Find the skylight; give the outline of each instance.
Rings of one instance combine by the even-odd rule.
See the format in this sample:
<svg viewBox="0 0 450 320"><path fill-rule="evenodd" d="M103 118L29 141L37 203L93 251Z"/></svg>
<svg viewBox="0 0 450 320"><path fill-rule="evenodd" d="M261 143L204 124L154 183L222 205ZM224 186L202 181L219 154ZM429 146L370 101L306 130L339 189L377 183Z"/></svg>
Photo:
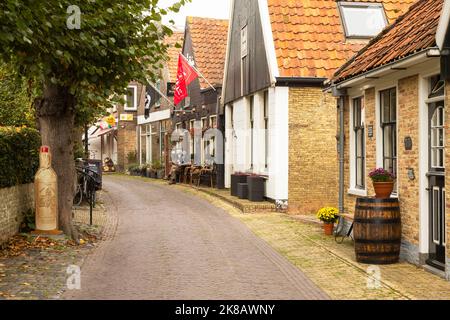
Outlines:
<svg viewBox="0 0 450 320"><path fill-rule="evenodd" d="M384 10L383 5L378 3L348 2L340 2L338 3L345 32L347 38L370 38L375 36L387 26L387 21Z"/></svg>

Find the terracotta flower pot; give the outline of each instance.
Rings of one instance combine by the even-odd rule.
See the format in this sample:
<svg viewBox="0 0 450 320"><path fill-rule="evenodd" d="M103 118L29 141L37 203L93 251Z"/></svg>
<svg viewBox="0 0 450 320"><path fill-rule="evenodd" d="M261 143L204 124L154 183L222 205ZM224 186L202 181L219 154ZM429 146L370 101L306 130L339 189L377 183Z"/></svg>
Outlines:
<svg viewBox="0 0 450 320"><path fill-rule="evenodd" d="M323 225L323 227L325 235L331 235L333 234L334 224L335 223L328 223L324 222Z"/></svg>
<svg viewBox="0 0 450 320"><path fill-rule="evenodd" d="M390 198L391 195L394 187L394 182L373 182L373 184L376 196L374 197L382 199L389 198Z"/></svg>

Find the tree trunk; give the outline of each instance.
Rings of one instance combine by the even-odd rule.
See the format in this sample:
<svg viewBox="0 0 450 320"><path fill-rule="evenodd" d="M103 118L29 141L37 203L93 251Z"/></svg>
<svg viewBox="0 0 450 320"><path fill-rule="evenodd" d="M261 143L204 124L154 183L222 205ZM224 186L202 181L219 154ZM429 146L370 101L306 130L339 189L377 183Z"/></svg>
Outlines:
<svg viewBox="0 0 450 320"><path fill-rule="evenodd" d="M43 98L36 101L36 111L43 145L49 145L52 155L52 165L58 177L58 190L59 226L67 236L77 240L78 236L72 225L72 207L73 203L75 167L74 162L74 143L73 136L75 113L75 99L67 88L50 84L45 86L44 91Z"/></svg>

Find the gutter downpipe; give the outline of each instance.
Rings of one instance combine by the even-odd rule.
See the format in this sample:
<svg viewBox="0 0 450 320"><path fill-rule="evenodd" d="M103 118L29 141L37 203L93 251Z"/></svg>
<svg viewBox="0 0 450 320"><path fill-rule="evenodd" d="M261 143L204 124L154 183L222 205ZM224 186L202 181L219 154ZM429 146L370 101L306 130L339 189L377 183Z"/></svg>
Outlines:
<svg viewBox="0 0 450 320"><path fill-rule="evenodd" d="M338 98L338 102L337 107L339 110L339 138L338 136L339 142L339 212L342 214L344 211L344 163L345 159L344 150L345 137L344 118L344 113L345 97L347 93L345 89L338 89L333 84L332 91L333 96Z"/></svg>

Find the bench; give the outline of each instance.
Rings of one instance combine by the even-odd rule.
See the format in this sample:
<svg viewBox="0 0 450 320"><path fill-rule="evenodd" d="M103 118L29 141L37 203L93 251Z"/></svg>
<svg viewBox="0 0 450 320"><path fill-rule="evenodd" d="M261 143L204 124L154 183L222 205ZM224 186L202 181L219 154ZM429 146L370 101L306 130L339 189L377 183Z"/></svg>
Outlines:
<svg viewBox="0 0 450 320"><path fill-rule="evenodd" d="M353 230L354 222L354 215L352 214L340 214L339 217L339 221L338 226L335 232L335 241L338 243L343 243L344 239L346 238L350 238ZM344 234L343 233L345 224L345 220L351 222L351 225L348 231Z"/></svg>

